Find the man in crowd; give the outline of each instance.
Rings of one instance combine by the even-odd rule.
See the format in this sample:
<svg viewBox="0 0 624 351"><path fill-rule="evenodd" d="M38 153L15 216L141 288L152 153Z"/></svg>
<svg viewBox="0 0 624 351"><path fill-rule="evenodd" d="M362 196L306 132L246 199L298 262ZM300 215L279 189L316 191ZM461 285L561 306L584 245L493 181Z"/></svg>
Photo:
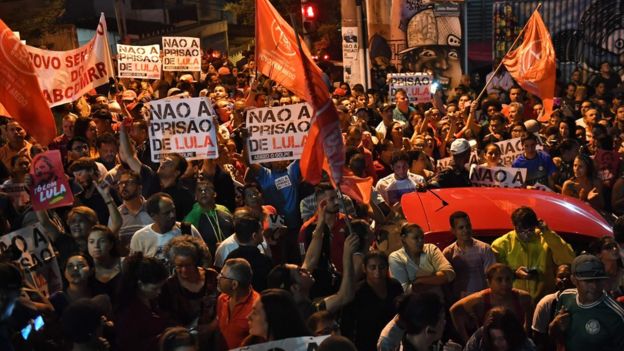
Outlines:
<svg viewBox="0 0 624 351"><path fill-rule="evenodd" d="M402 196L407 193L415 191L419 188L424 186L424 177L409 172L410 164L410 157L405 151L397 151L392 154L391 165L393 173L386 177L379 180L376 186L376 190L383 199L386 204L391 207L399 203Z"/></svg>
<svg viewBox="0 0 624 351"><path fill-rule="evenodd" d="M122 171L117 184L119 193L123 203L118 207L122 220L122 224L119 233L120 242L123 254L129 252L130 241L135 232L153 223L153 219L148 213L145 205L146 201L142 194L142 183L140 175L130 170ZM109 227L111 222L109 221Z"/></svg>

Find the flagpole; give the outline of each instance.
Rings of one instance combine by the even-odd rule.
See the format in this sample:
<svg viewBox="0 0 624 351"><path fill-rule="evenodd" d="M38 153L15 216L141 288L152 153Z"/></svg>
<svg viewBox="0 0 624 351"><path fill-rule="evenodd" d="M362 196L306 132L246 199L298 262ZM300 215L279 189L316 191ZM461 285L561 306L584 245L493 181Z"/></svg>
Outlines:
<svg viewBox="0 0 624 351"><path fill-rule="evenodd" d="M504 57L508 55L513 49L525 31L529 21L527 20L521 31L516 38L510 47L507 52L500 61L498 65L493 73L487 81L485 85L479 94L474 101L479 101L482 96L502 66ZM533 12L531 16L542 7L541 1Z"/></svg>

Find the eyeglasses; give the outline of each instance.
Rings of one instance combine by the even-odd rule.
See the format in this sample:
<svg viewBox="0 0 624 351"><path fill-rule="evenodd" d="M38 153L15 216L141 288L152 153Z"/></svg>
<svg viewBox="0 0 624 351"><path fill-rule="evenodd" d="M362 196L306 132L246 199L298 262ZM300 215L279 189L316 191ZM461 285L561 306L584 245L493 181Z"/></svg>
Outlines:
<svg viewBox="0 0 624 351"><path fill-rule="evenodd" d="M222 275L224 274L219 273L217 276L217 280L223 279L230 280L238 280L233 278L232 278Z"/></svg>

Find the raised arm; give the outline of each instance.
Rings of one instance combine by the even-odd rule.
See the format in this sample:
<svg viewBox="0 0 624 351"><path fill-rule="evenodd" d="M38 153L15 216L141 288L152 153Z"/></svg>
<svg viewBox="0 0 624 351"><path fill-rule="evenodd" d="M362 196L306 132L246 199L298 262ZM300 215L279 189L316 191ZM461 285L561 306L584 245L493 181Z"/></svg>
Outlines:
<svg viewBox="0 0 624 351"><path fill-rule="evenodd" d="M120 146L119 150L119 154L121 161L128 165L130 169L140 175L142 164L140 160L139 160L133 147L129 139L126 129L125 123L122 123L119 134Z"/></svg>
<svg viewBox="0 0 624 351"><path fill-rule="evenodd" d="M98 183L94 181L94 185L104 200L108 210L110 219L109 222L110 223L109 228L113 233L118 236L122 223L122 219L121 215L113 198L110 193L110 185L106 182L102 182Z"/></svg>
<svg viewBox="0 0 624 351"><path fill-rule="evenodd" d="M343 274L340 286L337 293L324 299L327 311L333 313L343 306L350 302L354 296L354 268L353 257L358 248L359 242L359 237L355 234L351 234L346 239L344 243L343 256Z"/></svg>

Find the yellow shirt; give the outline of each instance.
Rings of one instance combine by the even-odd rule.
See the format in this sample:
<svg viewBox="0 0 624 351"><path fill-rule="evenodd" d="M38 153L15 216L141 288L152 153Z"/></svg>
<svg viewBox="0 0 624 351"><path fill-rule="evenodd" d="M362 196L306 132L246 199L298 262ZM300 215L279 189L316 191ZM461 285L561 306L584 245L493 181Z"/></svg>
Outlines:
<svg viewBox="0 0 624 351"><path fill-rule="evenodd" d="M548 230L543 232L539 229L536 229L536 234L533 238L526 242L521 240L514 230L500 237L493 242L491 246L499 262L506 264L511 267L514 272L520 267L523 266L529 270L536 269L538 273L537 278L529 279L516 279L513 284L514 288L525 290L530 294L535 304L543 296L555 291L555 278L557 266L564 264L571 264L575 256L572 247L553 231Z"/></svg>

